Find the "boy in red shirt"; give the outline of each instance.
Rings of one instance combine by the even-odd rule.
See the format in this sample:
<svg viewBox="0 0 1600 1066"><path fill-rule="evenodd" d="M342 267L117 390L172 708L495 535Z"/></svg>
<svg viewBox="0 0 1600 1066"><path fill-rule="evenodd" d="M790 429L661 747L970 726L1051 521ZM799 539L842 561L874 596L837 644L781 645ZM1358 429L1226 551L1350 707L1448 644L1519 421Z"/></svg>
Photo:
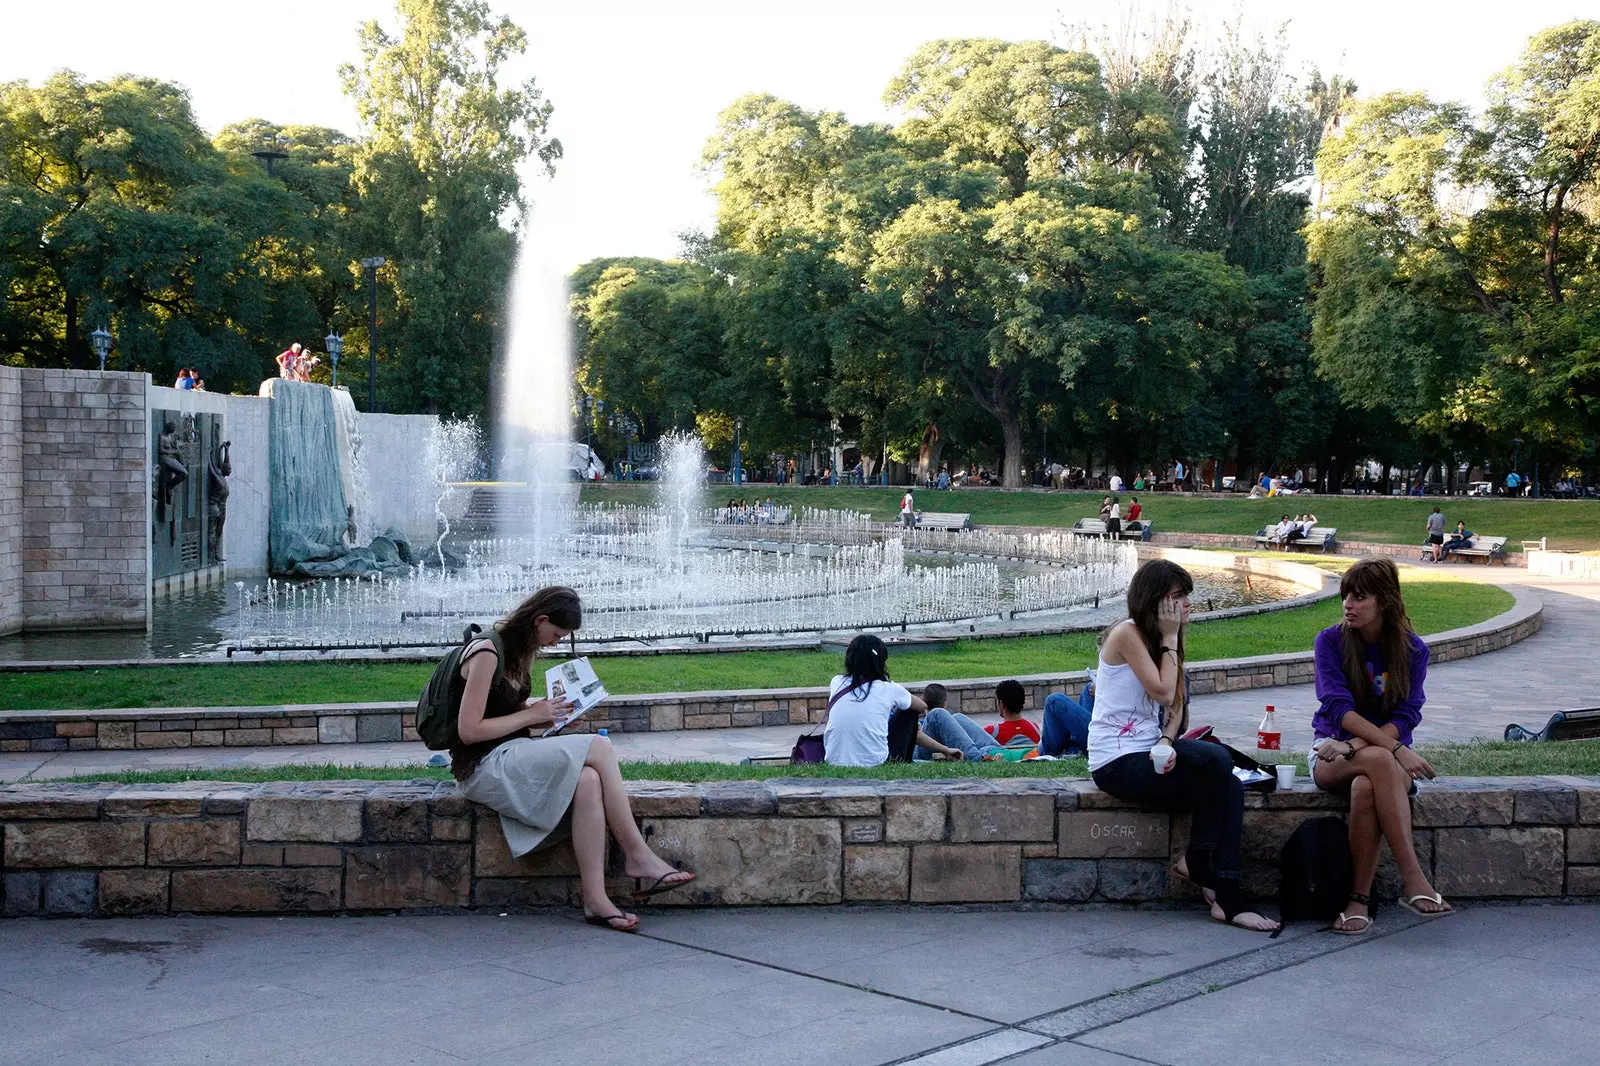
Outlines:
<svg viewBox="0 0 1600 1066"><path fill-rule="evenodd" d="M986 731L994 736L998 744L1006 745L1014 738L1020 736L1037 745L1041 739L1038 727L1022 716L1026 696L1023 687L1018 681L1009 679L997 685L996 698L999 712L1002 719L999 723L985 727Z"/></svg>

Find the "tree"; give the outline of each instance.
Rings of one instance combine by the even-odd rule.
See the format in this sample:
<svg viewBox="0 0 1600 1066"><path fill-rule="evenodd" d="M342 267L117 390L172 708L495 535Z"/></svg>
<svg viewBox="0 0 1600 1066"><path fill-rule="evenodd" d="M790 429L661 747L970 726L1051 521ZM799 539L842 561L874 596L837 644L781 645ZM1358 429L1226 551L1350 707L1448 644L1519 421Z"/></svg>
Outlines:
<svg viewBox="0 0 1600 1066"><path fill-rule="evenodd" d="M484 412L516 241L501 223L519 219L524 203L518 166L532 157L551 170L562 152L559 142L545 136L552 109L533 79L502 88L504 63L527 48L525 33L507 18L494 16L482 0L399 0L396 10L400 25L393 35L374 20L360 29L361 63L341 69L345 90L354 100L365 134L356 153L354 179L362 198L358 241L365 255L382 255L390 261L383 273L393 317L385 326L393 347L383 391L393 406L453 415Z"/></svg>

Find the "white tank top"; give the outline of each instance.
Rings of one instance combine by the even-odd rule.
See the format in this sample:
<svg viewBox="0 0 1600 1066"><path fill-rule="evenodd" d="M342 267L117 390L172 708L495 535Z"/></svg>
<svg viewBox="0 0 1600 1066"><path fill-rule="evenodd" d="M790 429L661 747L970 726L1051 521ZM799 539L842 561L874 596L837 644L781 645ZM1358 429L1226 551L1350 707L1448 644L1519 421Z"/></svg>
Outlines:
<svg viewBox="0 0 1600 1066"><path fill-rule="evenodd" d="M1088 732L1088 766L1091 772L1126 754L1149 752L1161 735L1160 706L1149 696L1130 664L1110 665L1101 657L1096 675L1095 700Z"/></svg>

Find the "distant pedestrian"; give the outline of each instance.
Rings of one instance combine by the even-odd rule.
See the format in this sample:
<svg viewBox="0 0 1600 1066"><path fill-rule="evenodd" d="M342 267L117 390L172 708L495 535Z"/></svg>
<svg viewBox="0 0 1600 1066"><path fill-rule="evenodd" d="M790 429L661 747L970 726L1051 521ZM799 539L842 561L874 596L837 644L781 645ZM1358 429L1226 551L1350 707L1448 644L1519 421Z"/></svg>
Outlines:
<svg viewBox="0 0 1600 1066"><path fill-rule="evenodd" d="M1442 549L1445 539L1446 520L1441 511L1441 507L1435 506L1426 519L1427 542L1431 549L1434 563L1440 562L1442 555Z"/></svg>
<svg viewBox="0 0 1600 1066"><path fill-rule="evenodd" d="M190 369L186 368L181 368L173 387L179 389L192 390L195 386L195 382Z"/></svg>
<svg viewBox="0 0 1600 1066"><path fill-rule="evenodd" d="M302 345L298 342L294 342L277 357L276 361L279 368L279 378L287 380L296 380L296 365L303 351Z"/></svg>
<svg viewBox="0 0 1600 1066"><path fill-rule="evenodd" d="M908 529L915 527L915 514L913 492L909 487L901 499L899 514L901 525Z"/></svg>

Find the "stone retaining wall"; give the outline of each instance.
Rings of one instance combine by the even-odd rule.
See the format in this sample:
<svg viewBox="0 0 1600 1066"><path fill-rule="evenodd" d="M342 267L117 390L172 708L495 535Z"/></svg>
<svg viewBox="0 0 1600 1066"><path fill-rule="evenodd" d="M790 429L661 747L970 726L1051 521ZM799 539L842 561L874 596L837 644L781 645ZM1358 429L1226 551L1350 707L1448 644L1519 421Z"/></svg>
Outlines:
<svg viewBox="0 0 1600 1066"><path fill-rule="evenodd" d="M21 711L0 713L0 751L43 751L326 744L416 740L413 703L376 702L363 704L71 711ZM824 688L644 694L611 697L573 729L625 732L814 724L820 722L827 701ZM1306 683L1313 679L1312 656L1308 652L1189 663L1188 674L1195 695ZM1542 604L1531 593L1512 588L1517 600L1513 609L1481 624L1426 637L1435 664L1497 650L1533 635L1542 625ZM1019 676L1027 696L1026 708L1038 710L1051 692L1080 693L1088 680L1084 671ZM994 689L1002 677L948 680L950 709L992 710Z"/></svg>
<svg viewBox="0 0 1600 1066"><path fill-rule="evenodd" d="M574 859L569 844L515 861L506 849L496 814L462 799L454 784L431 781L234 784L199 782L157 786L37 784L0 787L0 912L7 916L209 913L322 913L572 905L577 899ZM1183 894L1168 880L1169 861L1187 841L1187 818L1134 810L1078 778L882 782L802 779L692 784L630 782L634 812L657 852L700 875L692 890L659 897L658 904L699 906L885 903L1157 902ZM1418 854L1440 891L1452 898L1555 898L1600 896L1600 778L1447 779L1429 784L1413 802ZM1280 847L1302 820L1339 809L1339 800L1303 785L1293 792L1248 796L1243 855L1245 888L1255 896L1275 893ZM1392 899L1400 887L1388 858L1379 873L1378 893Z"/></svg>
<svg viewBox="0 0 1600 1066"><path fill-rule="evenodd" d="M1586 581L1600 581L1600 555L1544 551L1526 552L1527 565L1531 573L1546 576L1563 576Z"/></svg>
<svg viewBox="0 0 1600 1066"><path fill-rule="evenodd" d="M144 374L51 369L0 368L0 633L57 629L146 628L149 615L149 501Z"/></svg>

